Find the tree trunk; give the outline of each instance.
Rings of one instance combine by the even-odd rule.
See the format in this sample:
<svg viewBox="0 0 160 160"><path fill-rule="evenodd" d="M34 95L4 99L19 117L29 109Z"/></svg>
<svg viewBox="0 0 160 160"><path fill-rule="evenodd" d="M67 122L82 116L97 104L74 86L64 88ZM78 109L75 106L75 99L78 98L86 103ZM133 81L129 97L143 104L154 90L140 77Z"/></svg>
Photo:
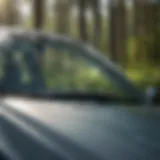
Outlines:
<svg viewBox="0 0 160 160"><path fill-rule="evenodd" d="M55 7L57 8L55 8L56 12L55 14L56 18L56 30L58 33L65 34L69 32L70 24L69 26L70 22L70 16L71 6L72 8L71 3L71 1L69 0L66 1L62 0L57 0L56 3Z"/></svg>
<svg viewBox="0 0 160 160"><path fill-rule="evenodd" d="M134 0L134 25L133 32L134 36L136 36L142 33L144 33L145 28L144 25L144 18L145 6L146 0Z"/></svg>
<svg viewBox="0 0 160 160"><path fill-rule="evenodd" d="M87 6L86 0L78 0L79 14L79 29L80 39L84 41L87 41L88 39L87 27L87 23L85 14L86 4Z"/></svg>
<svg viewBox="0 0 160 160"><path fill-rule="evenodd" d="M119 0L117 5L117 9L116 22L117 22L116 29L117 34L116 37L117 41L116 42L116 46L117 52L116 50L118 57L118 59L121 64L125 64L127 59L126 48L126 33L127 31L126 24L127 26L126 21L126 8L124 0Z"/></svg>
<svg viewBox="0 0 160 160"><path fill-rule="evenodd" d="M34 0L34 8L33 6L34 14L34 28L38 29L43 27L44 19L44 0Z"/></svg>
<svg viewBox="0 0 160 160"><path fill-rule="evenodd" d="M99 46L101 39L102 22L101 19L101 10L100 6L101 4L99 3L102 3L98 0L93 0L91 1L92 7L94 18L94 29L93 33L94 35L93 39L93 43L95 46Z"/></svg>
<svg viewBox="0 0 160 160"><path fill-rule="evenodd" d="M13 0L1 0L0 3L0 22L1 24L10 25L14 25L19 23L19 14L17 9L15 5L15 2L17 1Z"/></svg>
<svg viewBox="0 0 160 160"><path fill-rule="evenodd" d="M135 2L135 25L136 31L134 35L136 36L135 42L137 46L136 47L136 60L138 61L139 59L143 60L148 63L153 64L158 64L160 59L158 54L156 54L160 52L160 48L158 43L160 39L159 22L160 5L158 1L150 1L142 0L140 1L136 0L133 2ZM139 20L136 21L136 18L137 19ZM141 14L141 18L140 16Z"/></svg>
<svg viewBox="0 0 160 160"><path fill-rule="evenodd" d="M159 43L160 37L160 33L159 26L160 28L159 21L159 14L160 6L159 2L153 2L151 3L147 3L146 6L145 17L146 33L146 34L151 37L149 37L149 40L151 40L151 43L150 50L147 50L147 53L148 57L147 57L150 62L154 64L158 64L160 60L159 55L160 50Z"/></svg>
<svg viewBox="0 0 160 160"><path fill-rule="evenodd" d="M115 31L116 23L116 13L115 0L110 0L109 3L109 14L110 18L109 16L110 21L110 25L109 29L110 27L109 38L109 50L111 58L113 61L117 61L116 45L116 29Z"/></svg>

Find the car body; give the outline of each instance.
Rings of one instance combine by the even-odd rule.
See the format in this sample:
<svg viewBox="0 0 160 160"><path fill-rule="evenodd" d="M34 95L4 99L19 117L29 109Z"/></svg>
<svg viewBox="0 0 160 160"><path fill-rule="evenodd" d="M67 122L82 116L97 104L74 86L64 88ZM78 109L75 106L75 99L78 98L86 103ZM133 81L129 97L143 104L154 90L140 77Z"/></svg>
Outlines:
<svg viewBox="0 0 160 160"><path fill-rule="evenodd" d="M1 87L0 122L0 150L8 156L8 160L11 159L33 160L31 159L48 160L54 159L59 160L119 160L123 159L132 160L158 160L160 156L160 131L158 125L160 121L159 108L150 107L153 105L146 93L136 88L132 83L119 69L115 64L91 47L79 41L63 36L56 36L49 33L45 33L41 31L23 31L25 30L2 28L3 36L0 45L0 50L6 61L4 67L5 76L2 76ZM92 90L93 86L89 87L89 92L85 90L87 86L85 83L82 90L75 88L80 80L70 81L75 83L74 87L71 82L71 89L62 90L67 83L62 84L60 79L53 81L60 75L66 75L63 71L67 65L60 71L51 72L56 67L50 66L51 71L45 70L42 75L41 72L45 66L42 62L44 59L43 54L46 47L59 49L64 51L63 58L67 51L71 55L73 64L68 68L75 72L76 67L82 69L83 72L88 69L83 68L84 62L79 65L75 63L79 55L86 60L90 65L96 66L102 75L107 75L110 80L109 86L114 82L121 94L103 92L96 90ZM30 73L31 81L24 85L20 80L19 70L21 67L16 68L19 62L12 61L12 55L16 55L20 51L24 56L25 61L28 66L28 70ZM66 78L73 79L74 74L67 73L66 77L61 77L64 82L67 81ZM83 80L89 79L90 75L87 78L88 72L83 78ZM51 55L46 61L46 67L49 62ZM45 77L55 74L52 78ZM56 61L59 66L60 61ZM92 82L94 78L88 82ZM123 90L124 95L121 96ZM100 85L98 80L98 87Z"/></svg>

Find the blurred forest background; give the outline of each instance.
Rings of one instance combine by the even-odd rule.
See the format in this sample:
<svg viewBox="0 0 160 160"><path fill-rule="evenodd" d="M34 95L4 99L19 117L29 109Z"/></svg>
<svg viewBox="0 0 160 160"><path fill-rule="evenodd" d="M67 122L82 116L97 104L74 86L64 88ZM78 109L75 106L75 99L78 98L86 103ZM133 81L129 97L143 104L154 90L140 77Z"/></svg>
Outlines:
<svg viewBox="0 0 160 160"><path fill-rule="evenodd" d="M160 86L160 76L159 72L160 66L160 0L0 0L0 25L17 25L26 28L42 29L53 33L71 36L72 37L88 43L101 50L104 55L108 57L123 69L123 70L136 84L142 88L149 86Z"/></svg>

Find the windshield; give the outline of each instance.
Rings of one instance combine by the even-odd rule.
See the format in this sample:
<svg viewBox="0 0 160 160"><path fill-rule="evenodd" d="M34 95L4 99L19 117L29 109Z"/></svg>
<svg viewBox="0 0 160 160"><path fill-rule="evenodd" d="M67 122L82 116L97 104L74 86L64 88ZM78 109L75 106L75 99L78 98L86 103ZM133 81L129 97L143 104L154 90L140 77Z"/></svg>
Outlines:
<svg viewBox="0 0 160 160"><path fill-rule="evenodd" d="M131 96L139 94L140 96L140 93L114 65L108 60L103 57L101 53L98 52L92 48L76 42L69 42L66 38L62 37L55 38L49 41L45 40L40 43L37 39L36 43L31 41L27 41L27 37L20 41L16 40L12 42L12 49L8 44L6 47L7 49L0 54L0 66L1 64L0 74L1 82L0 80L1 90L5 90L9 91L20 92L26 91L31 92L35 91L38 92L42 91L63 92L75 92L102 93L108 95L113 95L123 97Z"/></svg>

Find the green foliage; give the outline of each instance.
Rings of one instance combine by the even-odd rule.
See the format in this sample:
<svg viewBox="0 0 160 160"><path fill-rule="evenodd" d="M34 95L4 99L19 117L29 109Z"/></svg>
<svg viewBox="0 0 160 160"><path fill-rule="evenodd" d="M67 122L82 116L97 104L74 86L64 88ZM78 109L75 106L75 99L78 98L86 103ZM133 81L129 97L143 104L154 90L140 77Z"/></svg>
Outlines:
<svg viewBox="0 0 160 160"><path fill-rule="evenodd" d="M159 70L160 64L159 66L160 58L160 44L159 46L160 38L160 30L155 30L152 34L140 35L136 37L131 37L128 41L128 46L129 60L129 64L127 69L126 72L128 75L138 87L145 88L149 86L160 86L160 77Z"/></svg>
<svg viewBox="0 0 160 160"><path fill-rule="evenodd" d="M160 77L159 70L160 68L158 67L153 66L149 65L144 66L140 65L142 66L139 65L139 66L133 68L133 67L128 68L126 71L126 73L128 76L133 82L134 83L140 88L144 89L148 87L148 86L152 86L157 87L155 86L160 86Z"/></svg>
<svg viewBox="0 0 160 160"><path fill-rule="evenodd" d="M135 63L142 63L146 64L146 63L154 65L159 65L160 59L160 44L159 46L160 38L160 29L156 30L152 33L144 34L139 35L135 37L131 37L128 41L128 51L130 59L130 63L134 62Z"/></svg>

